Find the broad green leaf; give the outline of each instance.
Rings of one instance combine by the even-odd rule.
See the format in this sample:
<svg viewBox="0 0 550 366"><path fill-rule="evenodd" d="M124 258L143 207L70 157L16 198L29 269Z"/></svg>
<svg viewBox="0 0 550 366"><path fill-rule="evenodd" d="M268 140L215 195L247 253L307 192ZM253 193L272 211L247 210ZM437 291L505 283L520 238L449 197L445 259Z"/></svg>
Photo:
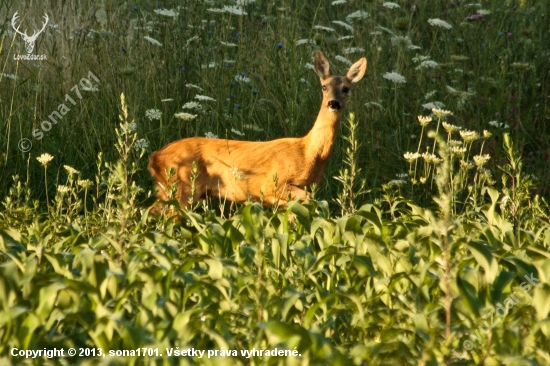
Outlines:
<svg viewBox="0 0 550 366"><path fill-rule="evenodd" d="M493 256L489 249L489 247L481 243L474 241L468 241L467 245L471 252L474 257L480 266L485 270L485 274L487 282L492 283L496 277L498 272L498 264L496 260Z"/></svg>

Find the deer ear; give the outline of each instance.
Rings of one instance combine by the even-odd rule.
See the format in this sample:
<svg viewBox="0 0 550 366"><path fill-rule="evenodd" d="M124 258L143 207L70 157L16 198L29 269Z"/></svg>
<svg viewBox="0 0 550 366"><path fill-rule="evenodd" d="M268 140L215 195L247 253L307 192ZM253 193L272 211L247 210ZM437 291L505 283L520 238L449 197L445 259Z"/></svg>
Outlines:
<svg viewBox="0 0 550 366"><path fill-rule="evenodd" d="M351 66L346 76L346 77L351 83L355 83L361 80L363 77L366 71L367 65L367 60L366 58L362 58L359 60Z"/></svg>
<svg viewBox="0 0 550 366"><path fill-rule="evenodd" d="M315 54L315 71L320 78L322 80L332 75L331 71L330 70L330 66L328 61L321 51L317 51Z"/></svg>

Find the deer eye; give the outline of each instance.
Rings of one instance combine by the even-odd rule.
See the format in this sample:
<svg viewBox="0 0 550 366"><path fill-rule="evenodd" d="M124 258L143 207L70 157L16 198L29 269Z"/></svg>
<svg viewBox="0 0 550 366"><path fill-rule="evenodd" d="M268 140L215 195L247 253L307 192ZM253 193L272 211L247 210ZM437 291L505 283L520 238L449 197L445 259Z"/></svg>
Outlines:
<svg viewBox="0 0 550 366"><path fill-rule="evenodd" d="M327 86L326 85L322 85L322 90L325 91L327 90Z"/></svg>
<svg viewBox="0 0 550 366"><path fill-rule="evenodd" d="M343 90L344 93L348 93L350 89L348 87L344 87Z"/></svg>

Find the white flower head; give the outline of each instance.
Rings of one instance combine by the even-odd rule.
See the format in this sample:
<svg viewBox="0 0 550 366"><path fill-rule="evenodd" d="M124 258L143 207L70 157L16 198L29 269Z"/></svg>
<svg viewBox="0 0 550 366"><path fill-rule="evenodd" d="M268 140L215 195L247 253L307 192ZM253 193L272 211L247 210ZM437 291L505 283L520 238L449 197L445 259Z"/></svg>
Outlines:
<svg viewBox="0 0 550 366"><path fill-rule="evenodd" d="M208 133L205 133L206 138L212 138L214 139L219 137L211 132L206 132Z"/></svg>
<svg viewBox="0 0 550 366"><path fill-rule="evenodd" d="M200 87L196 85L192 84L186 84L186 86L185 84L186 88L190 88L200 90L198 91L202 91L204 90Z"/></svg>
<svg viewBox="0 0 550 366"><path fill-rule="evenodd" d="M151 43L157 46L162 47L162 44L157 40L148 36L144 36L144 40L145 39Z"/></svg>
<svg viewBox="0 0 550 366"><path fill-rule="evenodd" d="M406 83L406 78L398 73L394 72L388 73L388 72L384 74L383 77L384 78L393 82L397 84L402 84Z"/></svg>
<svg viewBox="0 0 550 366"><path fill-rule="evenodd" d="M72 167L67 165L64 165L64 169L68 172L70 176L74 175L78 175L80 172Z"/></svg>
<svg viewBox="0 0 550 366"><path fill-rule="evenodd" d="M215 101L213 102L217 101L215 99L208 96L201 95L197 95L196 94L195 99L203 101Z"/></svg>
<svg viewBox="0 0 550 366"><path fill-rule="evenodd" d="M404 158L410 163L411 163L420 157L421 155L417 152L411 153L413 152L408 152L404 154Z"/></svg>
<svg viewBox="0 0 550 366"><path fill-rule="evenodd" d="M335 32L337 31L333 28L319 25L315 25L317 26L314 26L314 29L324 30L325 31L334 33Z"/></svg>
<svg viewBox="0 0 550 366"><path fill-rule="evenodd" d="M432 112L438 117L441 118L453 114L450 111L437 108L432 108Z"/></svg>
<svg viewBox="0 0 550 366"><path fill-rule="evenodd" d="M145 112L145 116L150 120L160 120L162 113L160 110L156 109L150 109Z"/></svg>
<svg viewBox="0 0 550 366"><path fill-rule="evenodd" d="M38 157L37 158L37 159L41 165L42 164L45 167L52 161L54 157L47 153L44 153Z"/></svg>
<svg viewBox="0 0 550 366"><path fill-rule="evenodd" d="M442 125L445 130L449 133L451 133L462 130L462 128L458 126L453 125L446 122L442 122Z"/></svg>
<svg viewBox="0 0 550 366"><path fill-rule="evenodd" d="M346 16L346 20L351 23L352 21L358 19L364 19L368 17L368 13L365 11L359 10L349 14Z"/></svg>
<svg viewBox="0 0 550 366"><path fill-rule="evenodd" d="M154 11L156 14L168 17L177 17L178 15L178 13L171 9L155 9Z"/></svg>
<svg viewBox="0 0 550 366"><path fill-rule="evenodd" d="M183 112L181 112L179 113L174 114L175 117L179 119L186 120L192 120L198 116L189 113Z"/></svg>
<svg viewBox="0 0 550 366"><path fill-rule="evenodd" d="M437 18L432 18L434 19L429 19L428 22L430 25L440 27L446 29L451 29L452 27L452 25L442 20Z"/></svg>
<svg viewBox="0 0 550 366"><path fill-rule="evenodd" d="M335 24L339 25L352 32L354 31L354 27L349 24L342 21L339 21L335 20L337 21L332 21L333 24Z"/></svg>
<svg viewBox="0 0 550 366"><path fill-rule="evenodd" d="M193 110L202 111L203 108L201 104L197 102L193 101L189 101L191 102L188 102L182 106L182 109L189 109Z"/></svg>
<svg viewBox="0 0 550 366"><path fill-rule="evenodd" d="M481 167L482 167L487 163L490 158L490 155L488 154L484 155L477 155L473 157L474 162L476 166Z"/></svg>
<svg viewBox="0 0 550 366"><path fill-rule="evenodd" d="M80 186L86 189L88 189L92 187L93 186L93 182L88 179L84 180L78 180L77 183Z"/></svg>
<svg viewBox="0 0 550 366"><path fill-rule="evenodd" d="M297 46L305 44L315 45L316 44L314 40L306 39L300 39L295 42L295 46Z"/></svg>
<svg viewBox="0 0 550 366"><path fill-rule="evenodd" d="M362 48L358 47L350 47L352 48L347 48L342 51L344 54L361 53L366 51Z"/></svg>
<svg viewBox="0 0 550 366"><path fill-rule="evenodd" d="M421 126L423 127L429 124L432 120L433 119L429 116L426 117L422 116L417 116L418 120Z"/></svg>
<svg viewBox="0 0 550 366"><path fill-rule="evenodd" d="M141 138L143 139L139 139L136 141L134 146L135 150L139 151L140 150L145 150L149 145L149 144L146 139Z"/></svg>
<svg viewBox="0 0 550 366"><path fill-rule="evenodd" d="M57 188L58 193L60 193L62 195L68 192L69 192L69 187L68 187L64 185L58 185Z"/></svg>
<svg viewBox="0 0 550 366"><path fill-rule="evenodd" d="M393 9L400 8L400 5L396 4L398 3L390 2L385 2L381 5L389 9Z"/></svg>
<svg viewBox="0 0 550 366"><path fill-rule="evenodd" d="M233 133L236 135L241 136L241 137L245 135L244 133L239 131L232 128L231 131Z"/></svg>
<svg viewBox="0 0 550 366"><path fill-rule="evenodd" d="M351 61L344 57L340 55L336 55L338 56L335 56L335 59L347 65L348 66L352 66L353 63Z"/></svg>

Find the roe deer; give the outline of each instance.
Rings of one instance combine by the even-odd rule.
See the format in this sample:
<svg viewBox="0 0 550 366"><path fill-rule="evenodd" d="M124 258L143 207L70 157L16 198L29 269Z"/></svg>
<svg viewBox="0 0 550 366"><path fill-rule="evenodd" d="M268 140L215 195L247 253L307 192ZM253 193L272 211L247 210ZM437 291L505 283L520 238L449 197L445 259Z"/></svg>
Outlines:
<svg viewBox="0 0 550 366"><path fill-rule="evenodd" d="M332 151L340 119L350 93L351 84L356 83L363 78L367 65L367 58L362 58L351 66L346 76L332 76L328 59L318 50L315 55L315 71L320 78L323 95L321 107L314 125L308 134L301 138L285 138L264 142L258 142L194 137L182 139L171 143L151 155L149 168L158 189L157 198L163 200L168 199L166 190L172 184L176 184L176 197L183 206L192 193L191 175L193 162L198 163L198 175L195 180L194 202L206 196L215 197L220 195L234 202L243 202L249 199L257 202L263 200L264 206L272 206L277 203L283 205L290 200L307 198L305 189L322 182L324 170ZM167 173L171 168L175 169L172 177L168 181ZM276 173L278 184L273 181Z"/></svg>

